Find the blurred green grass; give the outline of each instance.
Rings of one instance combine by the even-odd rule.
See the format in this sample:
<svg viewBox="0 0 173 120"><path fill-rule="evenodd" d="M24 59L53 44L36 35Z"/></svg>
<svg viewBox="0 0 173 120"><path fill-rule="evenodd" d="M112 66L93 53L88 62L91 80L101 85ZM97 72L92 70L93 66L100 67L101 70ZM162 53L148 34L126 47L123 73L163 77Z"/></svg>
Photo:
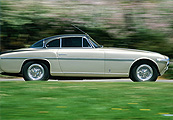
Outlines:
<svg viewBox="0 0 173 120"><path fill-rule="evenodd" d="M109 119L128 120L140 119L151 120L168 120L173 119L173 117L164 116L161 114L173 114L173 107L172 100L173 96L172 92L173 84L171 83L107 83L98 83L94 82L90 83L84 82L86 83L78 82L80 83L66 82L0 82L0 108L1 120L49 120L47 119L56 120L111 120Z"/></svg>

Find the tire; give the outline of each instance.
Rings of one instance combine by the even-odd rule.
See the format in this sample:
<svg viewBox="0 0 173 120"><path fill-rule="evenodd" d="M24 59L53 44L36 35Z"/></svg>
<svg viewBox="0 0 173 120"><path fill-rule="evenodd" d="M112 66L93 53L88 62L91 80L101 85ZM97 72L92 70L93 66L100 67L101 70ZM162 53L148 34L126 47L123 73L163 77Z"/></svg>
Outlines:
<svg viewBox="0 0 173 120"><path fill-rule="evenodd" d="M50 75L49 74L49 70L47 66L43 63L33 62L29 62L27 63L23 66L22 71L23 77L25 81L46 81L48 80Z"/></svg>
<svg viewBox="0 0 173 120"><path fill-rule="evenodd" d="M130 79L135 82L143 82L156 81L158 76L158 74L157 69L151 64L145 63L141 63L136 65L132 68L132 69L130 73Z"/></svg>

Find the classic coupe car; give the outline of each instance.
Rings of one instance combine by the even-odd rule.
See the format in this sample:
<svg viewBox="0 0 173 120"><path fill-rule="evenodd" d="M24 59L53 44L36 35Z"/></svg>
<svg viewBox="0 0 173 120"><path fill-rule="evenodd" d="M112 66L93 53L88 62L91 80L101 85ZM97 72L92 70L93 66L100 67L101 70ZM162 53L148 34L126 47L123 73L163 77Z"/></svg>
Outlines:
<svg viewBox="0 0 173 120"><path fill-rule="evenodd" d="M13 51L9 51L1 53L0 58L0 73L22 73L23 77L26 81L32 81L39 80L44 81L48 80L50 76L55 76L82 77L101 77L106 78L111 77L109 78L118 77L130 77L132 81L138 82L149 81L156 81L158 76L163 75L168 68L169 62L169 57L165 56L158 53L146 51L129 49L113 48L105 48L101 46L96 42L89 36L85 34L75 34L71 35L59 35L51 37L46 38L39 41L34 44L29 48L15 50Z"/></svg>

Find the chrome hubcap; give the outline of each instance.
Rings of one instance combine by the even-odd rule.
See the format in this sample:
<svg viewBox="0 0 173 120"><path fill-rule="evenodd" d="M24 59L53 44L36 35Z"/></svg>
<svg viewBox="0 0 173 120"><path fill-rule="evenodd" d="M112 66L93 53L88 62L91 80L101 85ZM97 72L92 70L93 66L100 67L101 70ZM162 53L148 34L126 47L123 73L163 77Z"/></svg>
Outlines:
<svg viewBox="0 0 173 120"><path fill-rule="evenodd" d="M29 77L33 80L39 80L43 77L44 73L44 68L39 64L32 64L28 69L28 73Z"/></svg>
<svg viewBox="0 0 173 120"><path fill-rule="evenodd" d="M143 64L139 66L136 71L137 76L140 80L145 81L149 80L153 75L153 70L150 66L146 64Z"/></svg>

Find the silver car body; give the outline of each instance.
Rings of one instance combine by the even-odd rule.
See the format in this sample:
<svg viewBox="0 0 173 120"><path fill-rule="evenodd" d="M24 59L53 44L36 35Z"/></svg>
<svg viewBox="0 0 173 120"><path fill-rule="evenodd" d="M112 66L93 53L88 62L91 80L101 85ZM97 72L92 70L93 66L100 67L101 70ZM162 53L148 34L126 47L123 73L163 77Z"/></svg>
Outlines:
<svg viewBox="0 0 173 120"><path fill-rule="evenodd" d="M89 77L129 77L130 71L134 63L138 61L143 60L151 61L157 68L159 75L163 75L166 70L168 69L169 59L167 56L162 55L158 53L146 51L130 49L112 48L106 48L100 47L96 48L91 38L85 35L58 35L60 36L55 36L47 38L42 40L44 45L40 47L35 47L20 49L13 51L0 54L0 72L13 73L20 73L24 64L29 61L38 61L42 62L42 61L46 62L49 67L50 73L53 76L68 76ZM80 37L83 39L85 38L90 46L88 47L62 47L62 38L68 37ZM60 47L47 47L46 44L55 39L60 39Z"/></svg>

